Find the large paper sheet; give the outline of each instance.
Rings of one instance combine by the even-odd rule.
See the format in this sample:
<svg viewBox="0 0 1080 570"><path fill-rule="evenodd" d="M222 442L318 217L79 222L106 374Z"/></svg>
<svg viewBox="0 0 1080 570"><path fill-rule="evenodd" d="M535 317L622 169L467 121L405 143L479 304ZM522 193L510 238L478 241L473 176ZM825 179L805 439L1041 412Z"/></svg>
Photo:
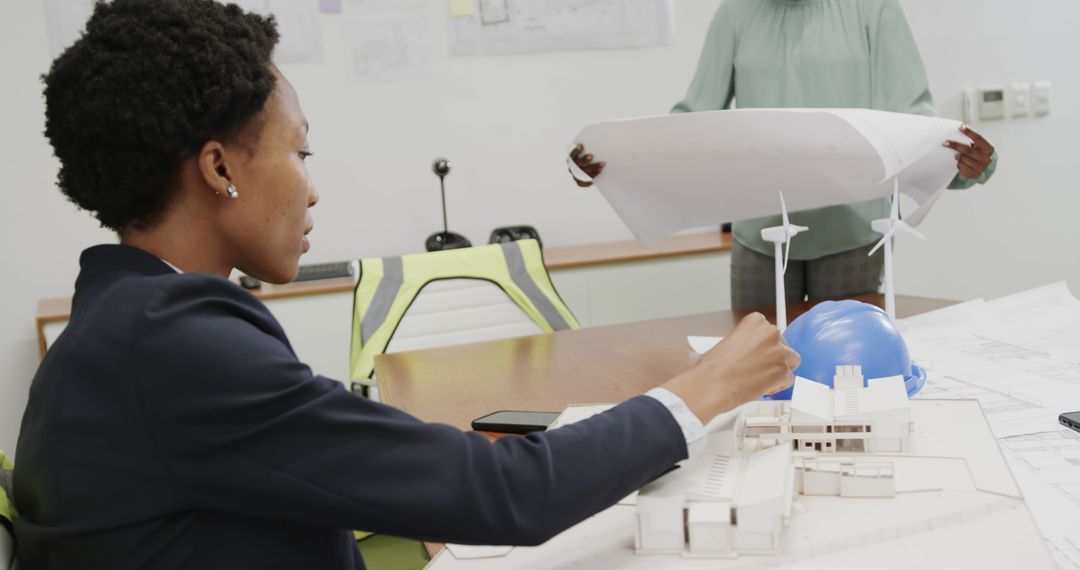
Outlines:
<svg viewBox="0 0 1080 570"><path fill-rule="evenodd" d="M989 301L976 300L907 320L904 333L913 357L928 367L928 382L919 397L944 398L971 398L978 399L1020 486L1034 518L1044 536L1059 567L1080 569L1080 489L1080 434L1057 425L1058 413L1080 410L1080 345L1077 341L1077 328L1080 324L1080 303L1062 282Z"/></svg>
<svg viewBox="0 0 1080 570"><path fill-rule="evenodd" d="M1080 517L1080 435L1073 431L1062 430L1005 438L999 441L1038 527L1042 533L1059 568L1080 569L1080 530L1076 523Z"/></svg>
<svg viewBox="0 0 1080 570"><path fill-rule="evenodd" d="M1010 325L1032 333L1053 347L1065 346L1080 353L1080 300L1073 296L1064 281L993 300L988 303L989 309L1000 319Z"/></svg>
<svg viewBox="0 0 1080 570"><path fill-rule="evenodd" d="M587 126L575 139L608 165L594 183L639 240L647 246L679 229L780 214L778 192L783 192L790 211L863 201L891 195L894 177L899 177L900 191L914 199L920 207L905 218L912 225L919 223L957 172L953 151L942 146L947 139L971 143L959 130L959 121L862 109L745 109L678 114L603 122Z"/></svg>

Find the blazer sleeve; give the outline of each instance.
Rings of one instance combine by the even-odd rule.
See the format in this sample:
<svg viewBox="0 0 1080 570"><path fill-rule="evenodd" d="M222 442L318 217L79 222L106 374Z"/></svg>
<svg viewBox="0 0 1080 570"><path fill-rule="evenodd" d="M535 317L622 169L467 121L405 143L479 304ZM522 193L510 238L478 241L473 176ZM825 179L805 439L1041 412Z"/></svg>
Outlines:
<svg viewBox="0 0 1080 570"><path fill-rule="evenodd" d="M352 395L339 382L319 376L297 360L277 322L252 295L218 278L190 275L155 293L147 304L135 339L138 395L162 461L193 508L226 511L341 529L361 529L429 540L495 544L535 545L608 506L687 456L680 427L662 404L649 397L637 397L586 421L549 432L491 441L446 425L424 423L399 410Z"/></svg>

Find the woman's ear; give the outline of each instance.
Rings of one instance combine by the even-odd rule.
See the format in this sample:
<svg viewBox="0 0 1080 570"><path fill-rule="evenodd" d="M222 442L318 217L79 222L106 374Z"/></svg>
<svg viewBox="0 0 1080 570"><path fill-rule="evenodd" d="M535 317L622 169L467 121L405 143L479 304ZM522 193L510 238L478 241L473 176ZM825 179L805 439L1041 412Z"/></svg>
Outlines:
<svg viewBox="0 0 1080 570"><path fill-rule="evenodd" d="M197 160L200 175L203 181L215 194L222 195L227 194L231 179L226 158L226 149L220 142L213 140L207 142L200 148Z"/></svg>

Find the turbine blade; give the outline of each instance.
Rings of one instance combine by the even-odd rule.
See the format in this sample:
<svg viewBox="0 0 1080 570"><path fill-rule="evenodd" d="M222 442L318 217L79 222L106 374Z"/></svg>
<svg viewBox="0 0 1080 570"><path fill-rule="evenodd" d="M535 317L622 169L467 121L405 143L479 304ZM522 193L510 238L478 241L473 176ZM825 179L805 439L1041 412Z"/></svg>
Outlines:
<svg viewBox="0 0 1080 570"><path fill-rule="evenodd" d="M783 227L785 228L785 232L790 234L789 229L790 223L787 211L786 204L782 192L779 192L780 200L781 204L782 222Z"/></svg>
<svg viewBox="0 0 1080 570"><path fill-rule="evenodd" d="M896 227L899 227L910 234L924 240L928 240L926 236L903 221L899 221L896 223Z"/></svg>
<svg viewBox="0 0 1080 570"><path fill-rule="evenodd" d="M782 275L786 275L786 271L788 264L790 249L790 244L791 238L789 233L788 239L785 244L784 251L784 259L782 269Z"/></svg>
<svg viewBox="0 0 1080 570"><path fill-rule="evenodd" d="M883 235L883 236L871 250L868 254L868 257L871 256L879 249L889 240L892 238L895 231L895 226Z"/></svg>

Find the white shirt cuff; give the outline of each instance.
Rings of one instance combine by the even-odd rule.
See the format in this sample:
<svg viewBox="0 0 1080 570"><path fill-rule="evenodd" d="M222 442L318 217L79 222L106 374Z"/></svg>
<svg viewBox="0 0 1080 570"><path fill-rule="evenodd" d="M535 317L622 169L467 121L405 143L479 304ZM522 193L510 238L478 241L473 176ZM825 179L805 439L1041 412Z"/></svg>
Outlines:
<svg viewBox="0 0 1080 570"><path fill-rule="evenodd" d="M706 430L699 418L690 410L681 398L665 388L655 387L644 394L658 401L665 406L672 415L680 427L686 441L688 456L692 456L702 449L705 442Z"/></svg>

